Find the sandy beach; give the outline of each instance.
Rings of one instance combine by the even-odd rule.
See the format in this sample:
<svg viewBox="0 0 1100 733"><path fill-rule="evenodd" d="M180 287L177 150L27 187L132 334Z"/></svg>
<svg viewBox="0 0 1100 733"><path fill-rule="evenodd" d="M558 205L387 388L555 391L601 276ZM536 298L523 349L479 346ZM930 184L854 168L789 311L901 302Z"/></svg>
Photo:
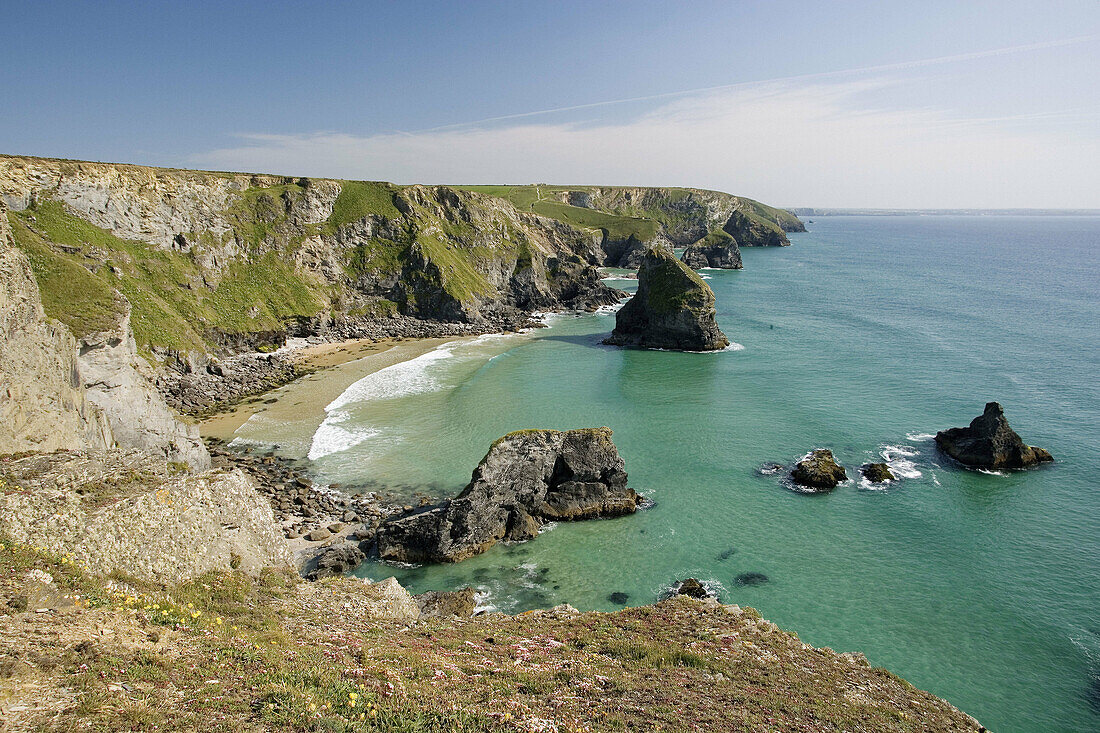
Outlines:
<svg viewBox="0 0 1100 733"><path fill-rule="evenodd" d="M373 340L359 339L310 345L294 350L295 358L304 368L316 370L272 391L249 398L231 409L202 421L198 424L202 435L228 441L234 439L236 431L255 414L295 426L294 433L319 425L324 417L324 408L352 384L367 375L398 363L415 358L445 343L473 338L464 336L442 338Z"/></svg>

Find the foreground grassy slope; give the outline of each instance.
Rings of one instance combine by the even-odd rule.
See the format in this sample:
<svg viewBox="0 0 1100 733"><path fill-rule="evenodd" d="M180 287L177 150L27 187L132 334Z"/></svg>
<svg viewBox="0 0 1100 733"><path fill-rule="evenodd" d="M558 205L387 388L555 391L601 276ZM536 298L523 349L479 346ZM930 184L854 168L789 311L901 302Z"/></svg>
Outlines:
<svg viewBox="0 0 1100 733"><path fill-rule="evenodd" d="M288 573L269 571L256 580L237 573L213 574L167 590L122 577L108 580L91 576L70 561L0 539L0 604L9 616L0 626L0 702L10 712L7 730L468 731L734 730L757 731L957 731L978 729L969 717L882 669L871 668L861 659L812 648L752 612L683 598L616 613L531 612L514 618L496 614L472 620L389 620L364 601L372 589L353 579L332 579L311 585ZM25 580L46 572L58 589L52 598L38 597Z"/></svg>

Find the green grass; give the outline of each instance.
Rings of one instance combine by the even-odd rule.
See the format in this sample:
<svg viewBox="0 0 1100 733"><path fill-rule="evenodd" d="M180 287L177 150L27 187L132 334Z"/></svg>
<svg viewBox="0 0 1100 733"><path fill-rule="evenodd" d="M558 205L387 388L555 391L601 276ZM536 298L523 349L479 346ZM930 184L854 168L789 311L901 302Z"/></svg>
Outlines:
<svg viewBox="0 0 1100 733"><path fill-rule="evenodd" d="M206 338L213 329L233 333L278 330L288 318L314 315L323 307L320 287L299 274L291 263L273 253L231 265L213 290L203 285L202 274L191 255L161 249L144 242L120 239L66 211L61 202L42 202L32 209L9 214L18 246L27 253L41 292L46 314L66 324L77 337L116 326L125 306L115 295L116 288L131 303L131 326L140 348L159 347L181 350L206 350ZM257 206L270 209L271 201L256 195ZM93 274L83 263L97 265ZM80 248L79 252L67 251L61 247Z"/></svg>
<svg viewBox="0 0 1100 733"><path fill-rule="evenodd" d="M324 226L325 234L333 234L340 226L357 221L371 215L382 216L388 218L400 218L401 214L394 204L394 195L399 189L392 184L375 182L345 181L341 183L341 191Z"/></svg>
<svg viewBox="0 0 1100 733"><path fill-rule="evenodd" d="M699 275L678 260L669 255L661 259L660 263L650 269L647 278L648 306L654 312L664 314L675 313L686 307L697 308L701 306L706 293L711 291ZM694 287L684 288L684 279L689 280Z"/></svg>
<svg viewBox="0 0 1100 733"><path fill-rule="evenodd" d="M110 330L117 325L124 312L124 304L116 298L110 285L92 273L73 258L56 251L38 234L30 229L18 214L8 214L16 244L27 255L40 292L44 310L47 316L62 322L79 338L94 332Z"/></svg>

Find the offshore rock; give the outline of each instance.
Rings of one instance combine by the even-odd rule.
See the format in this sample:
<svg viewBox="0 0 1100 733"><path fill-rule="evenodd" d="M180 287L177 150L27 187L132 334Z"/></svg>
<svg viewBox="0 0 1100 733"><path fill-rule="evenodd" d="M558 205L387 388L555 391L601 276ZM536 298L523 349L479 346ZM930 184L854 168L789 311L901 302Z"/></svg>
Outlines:
<svg viewBox="0 0 1100 733"><path fill-rule="evenodd" d="M711 234L686 248L680 260L686 265L693 269L710 268L731 269L742 269L743 265L740 251L737 241L724 232L720 231Z"/></svg>
<svg viewBox="0 0 1100 733"><path fill-rule="evenodd" d="M985 407L983 414L974 419L967 428L952 428L936 434L935 441L942 451L960 463L970 467L995 470L1002 469L1021 469L1054 460L1046 450L1025 444L1017 433L1009 426L1002 407L998 402L988 402Z"/></svg>
<svg viewBox="0 0 1100 733"><path fill-rule="evenodd" d="M847 479L845 469L837 463L831 451L827 449L817 449L798 462L791 473L791 477L794 482L816 492L823 492L832 490L842 481Z"/></svg>
<svg viewBox="0 0 1100 733"><path fill-rule="evenodd" d="M482 553L502 540L517 541L531 539L544 521L566 521L619 516L635 512L641 498L626 486L625 466L611 438L613 432L607 427L566 431L546 430L526 430L508 434L495 442L473 473L471 482L455 499L435 507L384 522L378 530L378 553L382 560L406 562L457 562Z"/></svg>
<svg viewBox="0 0 1100 733"><path fill-rule="evenodd" d="M612 345L694 351L721 350L729 345L729 340L717 326L714 294L704 281L688 267L674 258L672 254L659 248L651 248L646 253L638 273L639 284L637 292L617 313L615 331L603 342Z"/></svg>
<svg viewBox="0 0 1100 733"><path fill-rule="evenodd" d="M864 478L873 483L880 483L897 480L895 476L886 463L879 462L877 463L868 463L863 465L860 470Z"/></svg>

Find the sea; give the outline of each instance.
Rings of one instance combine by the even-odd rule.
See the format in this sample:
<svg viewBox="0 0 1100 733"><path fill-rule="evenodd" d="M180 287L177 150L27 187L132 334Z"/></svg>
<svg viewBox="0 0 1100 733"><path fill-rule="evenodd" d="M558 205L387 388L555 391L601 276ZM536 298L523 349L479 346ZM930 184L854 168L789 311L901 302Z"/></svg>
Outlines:
<svg viewBox="0 0 1100 733"><path fill-rule="evenodd" d="M702 270L716 296L719 324L734 345L714 354L627 350L600 344L614 326L615 312L547 315L545 329L449 342L356 380L314 417L289 427L256 415L237 431L241 443L278 444L280 453L302 461L316 480L415 504L458 494L493 440L514 429L610 426L633 488L653 501L649 508L626 518L549 525L532 542L497 546L480 556L455 565L404 567L367 562L355 574L377 580L392 575L413 592L475 587L481 607L511 613L563 603L599 612L652 603L679 579L698 577L725 602L749 606L810 644L855 652L953 703L996 731L1100 731L1100 218L1020 216L839 216L817 218L785 248L744 249L742 271ZM1001 402L1012 426L1028 443L1049 449L1056 462L1033 470L1001 473L966 470L936 451L934 432L968 424L992 399ZM832 449L851 479L825 495L801 494L766 463L791 464L814 448ZM859 465L885 460L899 479L881 487L860 480ZM607 271L608 284L630 291L637 285L626 271Z"/></svg>

